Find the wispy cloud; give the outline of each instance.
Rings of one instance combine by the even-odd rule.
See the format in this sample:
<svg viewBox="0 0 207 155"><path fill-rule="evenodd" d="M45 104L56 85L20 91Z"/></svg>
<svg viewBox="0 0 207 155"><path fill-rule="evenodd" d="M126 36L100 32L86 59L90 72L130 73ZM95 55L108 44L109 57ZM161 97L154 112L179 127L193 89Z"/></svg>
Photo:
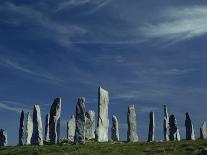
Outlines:
<svg viewBox="0 0 207 155"><path fill-rule="evenodd" d="M27 107L15 102L9 101L0 101L0 109L8 110L9 111L13 111L19 113L21 113L22 109L23 110L26 112L31 112L32 110L28 108Z"/></svg>
<svg viewBox="0 0 207 155"><path fill-rule="evenodd" d="M0 65L4 66L8 68L14 69L27 74L37 77L47 80L53 83L59 84L63 82L63 81L57 78L53 75L47 72L44 72L36 71L33 69L31 69L27 67L24 65L18 63L7 58L0 58Z"/></svg>
<svg viewBox="0 0 207 155"><path fill-rule="evenodd" d="M86 5L90 5L92 6L90 10L89 8L89 11L86 12L86 14L90 14L94 13L100 9L108 4L111 0L69 0L65 1L61 3L60 2L58 8L57 6L57 11L64 10L64 9L73 8L79 6Z"/></svg>
<svg viewBox="0 0 207 155"><path fill-rule="evenodd" d="M12 23L17 26L27 26L29 25L32 29L34 26L44 30L41 31L42 35L40 36L45 38L50 39L59 45L66 48L70 47L71 43L71 37L85 34L87 31L83 28L77 25L67 22L61 23L51 18L48 14L43 11L38 10L34 8L31 7L33 6L21 5L17 5L13 3L9 2L4 4L0 7L0 11L9 11L10 15L8 19L5 19L8 24L8 22ZM36 32L39 33L41 33L40 32Z"/></svg>
<svg viewBox="0 0 207 155"><path fill-rule="evenodd" d="M146 23L144 26L139 29L146 39L153 39L158 38L163 39L169 41L176 42L186 40L205 35L207 32L207 6L188 6L190 7L169 8L163 11L162 10L160 14L157 15L159 16L158 21L157 21L153 23Z"/></svg>

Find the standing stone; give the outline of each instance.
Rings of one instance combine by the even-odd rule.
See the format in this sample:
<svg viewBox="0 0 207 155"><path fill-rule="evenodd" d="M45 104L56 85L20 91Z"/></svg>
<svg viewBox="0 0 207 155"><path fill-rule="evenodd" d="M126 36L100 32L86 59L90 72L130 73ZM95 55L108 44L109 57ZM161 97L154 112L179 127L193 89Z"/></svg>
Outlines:
<svg viewBox="0 0 207 155"><path fill-rule="evenodd" d="M207 126L205 120L200 128L200 139L206 139L207 137Z"/></svg>
<svg viewBox="0 0 207 155"><path fill-rule="evenodd" d="M31 140L33 132L33 124L32 119L30 113L30 112L27 113L27 117L26 132L26 144L29 145L31 144Z"/></svg>
<svg viewBox="0 0 207 155"><path fill-rule="evenodd" d="M109 96L108 91L104 90L103 88L99 87L98 92L98 119L96 133L96 141L101 142L107 142L108 140L108 131L109 125L108 112Z"/></svg>
<svg viewBox="0 0 207 155"><path fill-rule="evenodd" d="M43 145L43 140L42 129L42 125L41 114L39 105L35 105L34 107L33 114L33 128L32 141L32 145Z"/></svg>
<svg viewBox="0 0 207 155"><path fill-rule="evenodd" d="M73 114L67 123L67 138L69 141L74 142L75 131L76 125L75 117Z"/></svg>
<svg viewBox="0 0 207 155"><path fill-rule="evenodd" d="M177 123L177 121L174 115L170 115L169 120L169 137L170 141L176 141L174 140L180 141L180 135Z"/></svg>
<svg viewBox="0 0 207 155"><path fill-rule="evenodd" d="M24 145L24 111L22 110L20 118L20 122L19 131L19 145L22 146Z"/></svg>
<svg viewBox="0 0 207 155"><path fill-rule="evenodd" d="M150 112L149 117L150 120L149 125L148 139L148 142L154 141L154 136L155 138L154 134L155 136L155 123L154 112Z"/></svg>
<svg viewBox="0 0 207 155"><path fill-rule="evenodd" d="M167 107L168 106L164 105L164 120L163 127L164 139L165 141L169 141L169 118L168 114Z"/></svg>
<svg viewBox="0 0 207 155"><path fill-rule="evenodd" d="M186 113L186 118L185 122L186 132L186 140L195 140L195 137L193 125L189 115L187 111Z"/></svg>
<svg viewBox="0 0 207 155"><path fill-rule="evenodd" d="M118 120L116 116L114 114L112 117L112 124L111 133L111 137L112 141L119 141L119 129Z"/></svg>
<svg viewBox="0 0 207 155"><path fill-rule="evenodd" d="M50 114L49 112L46 116L45 121L45 141L48 142L50 141L49 132L49 124L50 118Z"/></svg>
<svg viewBox="0 0 207 155"><path fill-rule="evenodd" d="M0 146L7 146L7 133L4 129L0 129Z"/></svg>
<svg viewBox="0 0 207 155"><path fill-rule="evenodd" d="M49 134L50 142L51 144L55 144L59 143L60 137L60 124L61 108L61 98L56 98L53 103L50 110L50 115L49 130Z"/></svg>
<svg viewBox="0 0 207 155"><path fill-rule="evenodd" d="M85 113L85 120L86 118L85 123L85 138L89 140L92 139L96 138L95 137L95 112L91 110L89 110L89 111Z"/></svg>
<svg viewBox="0 0 207 155"><path fill-rule="evenodd" d="M128 126L127 137L127 141L130 142L137 142L138 140L137 130L136 117L136 113L134 105L129 105L128 109L127 118Z"/></svg>
<svg viewBox="0 0 207 155"><path fill-rule="evenodd" d="M85 99L84 97L80 97L79 99L78 97L78 101L76 107L76 127L75 132L74 143L77 144L85 144Z"/></svg>

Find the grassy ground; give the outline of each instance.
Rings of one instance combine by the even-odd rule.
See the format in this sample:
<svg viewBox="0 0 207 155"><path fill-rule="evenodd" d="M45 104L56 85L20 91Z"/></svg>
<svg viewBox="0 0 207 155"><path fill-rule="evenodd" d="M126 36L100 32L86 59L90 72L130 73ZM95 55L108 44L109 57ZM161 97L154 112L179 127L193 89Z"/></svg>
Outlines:
<svg viewBox="0 0 207 155"><path fill-rule="evenodd" d="M207 140L205 141L201 140L197 140L196 141L192 141L170 142L152 142L148 143L144 142L134 143L120 143L122 142L116 143L88 143L84 145L73 145L69 144L51 145L46 145L38 147L39 146L16 146L0 147L0 155L151 155L149 154L156 155L190 155L199 154L200 150L202 150L203 147L207 146Z"/></svg>

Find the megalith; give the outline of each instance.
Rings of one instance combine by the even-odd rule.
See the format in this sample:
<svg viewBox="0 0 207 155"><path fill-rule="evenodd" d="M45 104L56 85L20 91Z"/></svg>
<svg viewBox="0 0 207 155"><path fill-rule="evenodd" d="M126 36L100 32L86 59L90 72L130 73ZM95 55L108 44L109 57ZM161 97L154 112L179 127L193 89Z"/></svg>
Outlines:
<svg viewBox="0 0 207 155"><path fill-rule="evenodd" d="M207 126L205 120L202 124L202 126L200 128L200 139L206 139L207 137Z"/></svg>
<svg viewBox="0 0 207 155"><path fill-rule="evenodd" d="M67 123L67 138L70 142L74 142L74 138L75 134L76 122L75 117L73 114Z"/></svg>
<svg viewBox="0 0 207 155"><path fill-rule="evenodd" d="M119 141L119 126L117 117L114 115L112 117L112 124L111 133L111 137L112 141Z"/></svg>
<svg viewBox="0 0 207 155"><path fill-rule="evenodd" d="M46 113L45 124L45 140L46 142L50 142L49 129L50 113L48 113L47 115Z"/></svg>
<svg viewBox="0 0 207 155"><path fill-rule="evenodd" d="M86 112L85 115L85 137L87 140L94 139L95 137L95 111L91 110L90 110Z"/></svg>
<svg viewBox="0 0 207 155"><path fill-rule="evenodd" d="M176 141L174 140L180 141L180 135L178 127L177 121L174 115L170 115L169 120L169 137L170 141Z"/></svg>
<svg viewBox="0 0 207 155"><path fill-rule="evenodd" d="M164 105L164 120L163 127L164 139L165 141L169 141L169 118L168 114L167 107L168 106Z"/></svg>
<svg viewBox="0 0 207 155"><path fill-rule="evenodd" d="M7 146L7 133L4 129L0 129L0 146Z"/></svg>
<svg viewBox="0 0 207 155"><path fill-rule="evenodd" d="M20 118L19 133L19 144L17 145L22 146L24 145L24 112L22 109L21 113Z"/></svg>
<svg viewBox="0 0 207 155"><path fill-rule="evenodd" d="M26 144L29 145L31 144L31 140L33 132L33 120L32 120L30 112L28 112L27 115L26 132Z"/></svg>
<svg viewBox="0 0 207 155"><path fill-rule="evenodd" d="M186 118L185 122L186 132L186 140L195 140L195 135L193 125L189 115L187 111L186 113Z"/></svg>
<svg viewBox="0 0 207 155"><path fill-rule="evenodd" d="M155 137L155 119L154 112L150 112L149 117L149 125L148 138L148 142L150 142L154 141Z"/></svg>

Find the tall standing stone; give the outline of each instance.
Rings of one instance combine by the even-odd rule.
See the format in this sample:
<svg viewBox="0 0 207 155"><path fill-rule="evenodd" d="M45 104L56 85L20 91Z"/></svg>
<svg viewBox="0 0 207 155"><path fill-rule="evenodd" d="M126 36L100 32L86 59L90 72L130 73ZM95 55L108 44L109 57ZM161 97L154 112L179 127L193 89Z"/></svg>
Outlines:
<svg viewBox="0 0 207 155"><path fill-rule="evenodd" d="M111 133L111 137L112 141L119 141L119 126L117 117L114 115L112 117L112 124Z"/></svg>
<svg viewBox="0 0 207 155"><path fill-rule="evenodd" d="M154 141L155 133L155 121L154 112L150 112L149 117L149 121L150 119L149 123L149 127L148 138L148 142Z"/></svg>
<svg viewBox="0 0 207 155"><path fill-rule="evenodd" d="M0 146L7 146L7 133L4 129L0 129Z"/></svg>
<svg viewBox="0 0 207 155"><path fill-rule="evenodd" d="M67 138L70 142L74 142L74 138L75 134L76 122L75 117L73 114L67 123Z"/></svg>
<svg viewBox="0 0 207 155"><path fill-rule="evenodd" d="M50 113L48 113L47 115L46 113L45 124L45 141L48 142L50 141L49 132L49 125L50 117Z"/></svg>
<svg viewBox="0 0 207 155"><path fill-rule="evenodd" d="M109 125L108 112L109 96L108 91L104 90L103 88L99 87L98 92L98 119L96 133L96 140L99 142L104 142L108 141L108 131Z"/></svg>
<svg viewBox="0 0 207 155"><path fill-rule="evenodd" d="M128 109L127 118L128 126L127 137L127 141L130 142L137 142L138 140L137 130L136 117L136 113L134 105L129 105Z"/></svg>
<svg viewBox="0 0 207 155"><path fill-rule="evenodd" d="M60 137L60 125L61 109L61 98L56 98L53 103L50 110L50 115L49 130L50 143L52 144L56 144L59 143Z"/></svg>
<svg viewBox="0 0 207 155"><path fill-rule="evenodd" d="M169 141L169 118L168 114L167 107L168 106L164 105L164 120L163 127L164 139L165 141Z"/></svg>
<svg viewBox="0 0 207 155"><path fill-rule="evenodd" d="M185 122L186 132L186 140L195 140L195 135L193 125L189 115L187 111L186 113L186 118Z"/></svg>
<svg viewBox="0 0 207 155"><path fill-rule="evenodd" d="M205 120L200 128L200 139L206 139L207 137L207 126Z"/></svg>
<svg viewBox="0 0 207 155"><path fill-rule="evenodd" d="M170 115L169 120L169 137L170 141L176 141L174 140L180 141L180 135L177 123L177 121L174 115Z"/></svg>
<svg viewBox="0 0 207 155"><path fill-rule="evenodd" d="M33 132L33 122L29 111L27 114L26 132L26 144L29 145L31 144L31 140Z"/></svg>
<svg viewBox="0 0 207 155"><path fill-rule="evenodd" d="M90 110L86 112L85 115L85 120L86 118L85 123L85 138L89 140L92 139L96 138L95 137L95 111L91 110Z"/></svg>
<svg viewBox="0 0 207 155"><path fill-rule="evenodd" d="M20 118L19 132L19 145L22 146L24 145L24 111L22 110Z"/></svg>
<svg viewBox="0 0 207 155"><path fill-rule="evenodd" d="M32 145L43 145L43 141L42 128L42 122L40 109L39 105L35 105L34 107L33 114L33 128L32 141Z"/></svg>
<svg viewBox="0 0 207 155"><path fill-rule="evenodd" d="M85 144L85 99L84 97L80 97L79 99L78 97L78 101L76 107L76 127L75 132L74 143L77 144Z"/></svg>

